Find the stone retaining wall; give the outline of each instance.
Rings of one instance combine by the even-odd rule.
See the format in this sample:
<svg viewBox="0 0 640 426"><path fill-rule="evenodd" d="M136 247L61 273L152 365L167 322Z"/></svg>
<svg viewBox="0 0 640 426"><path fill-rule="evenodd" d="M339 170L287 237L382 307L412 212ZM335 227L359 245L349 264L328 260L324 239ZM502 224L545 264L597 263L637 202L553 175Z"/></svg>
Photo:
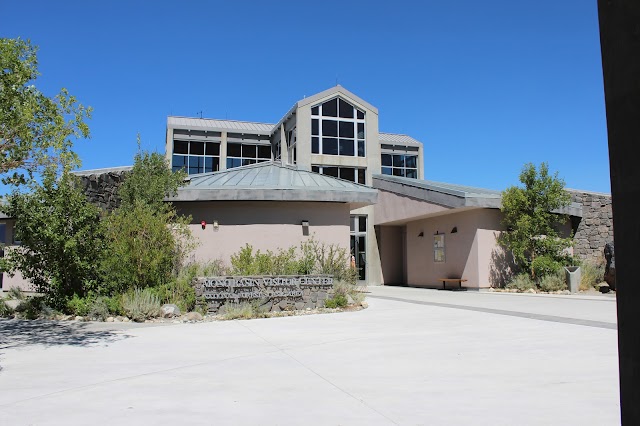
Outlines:
<svg viewBox="0 0 640 426"><path fill-rule="evenodd" d="M606 194L573 190L567 190L571 195L571 201L582 204L583 208L583 216L576 228L574 223L575 234L574 237L574 254L585 260L597 262L601 262L605 259L603 254L605 243L613 241L613 223L611 199L611 195Z"/></svg>
<svg viewBox="0 0 640 426"><path fill-rule="evenodd" d="M206 303L208 312L214 314L224 313L225 304L236 304L246 302L257 303L264 312L278 312L284 310L297 310L319 308L324 307L326 300L332 298L334 294L332 277L324 275L311 275L307 276L269 276L247 277L199 277L195 279L193 284L198 298Z"/></svg>
<svg viewBox="0 0 640 426"><path fill-rule="evenodd" d="M120 204L120 199L117 194L119 188L126 176L129 170L115 170L101 173L89 174L79 174L81 181L83 190L91 203L107 211L111 211L117 208Z"/></svg>

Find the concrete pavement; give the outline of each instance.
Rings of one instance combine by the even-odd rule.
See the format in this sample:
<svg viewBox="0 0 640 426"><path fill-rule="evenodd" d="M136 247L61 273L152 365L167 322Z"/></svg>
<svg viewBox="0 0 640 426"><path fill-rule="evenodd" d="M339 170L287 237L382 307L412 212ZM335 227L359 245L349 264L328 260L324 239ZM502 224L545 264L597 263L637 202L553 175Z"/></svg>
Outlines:
<svg viewBox="0 0 640 426"><path fill-rule="evenodd" d="M616 331L605 324L615 324L615 305L610 298L530 297L490 293L450 292L405 288L370 287L369 308L360 312L211 323L130 326L125 324L51 323L0 321L0 424L169 424L298 425L302 424L337 425L365 424L488 425L604 425L619 424Z"/></svg>

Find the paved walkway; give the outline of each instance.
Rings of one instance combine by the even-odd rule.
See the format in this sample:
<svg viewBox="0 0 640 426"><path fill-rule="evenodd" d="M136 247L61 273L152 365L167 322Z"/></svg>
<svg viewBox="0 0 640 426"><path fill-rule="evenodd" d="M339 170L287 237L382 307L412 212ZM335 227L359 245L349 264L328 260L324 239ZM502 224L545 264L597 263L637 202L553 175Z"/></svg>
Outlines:
<svg viewBox="0 0 640 426"><path fill-rule="evenodd" d="M548 297L379 287L370 289L369 310L338 314L195 324L146 325L24 322L0 320L0 425L57 424L67 425L114 424L353 425L425 424L430 425L619 425L616 335L615 326L615 304L612 298Z"/></svg>

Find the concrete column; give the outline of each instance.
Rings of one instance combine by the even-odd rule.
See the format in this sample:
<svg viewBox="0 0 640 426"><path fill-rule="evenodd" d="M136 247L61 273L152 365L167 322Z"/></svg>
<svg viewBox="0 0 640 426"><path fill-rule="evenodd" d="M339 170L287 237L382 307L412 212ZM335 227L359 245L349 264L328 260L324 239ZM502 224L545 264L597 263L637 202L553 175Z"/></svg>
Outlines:
<svg viewBox="0 0 640 426"><path fill-rule="evenodd" d="M219 170L221 171L226 170L227 150L227 136L228 132L224 131L222 132L221 133L220 154L220 165Z"/></svg>
<svg viewBox="0 0 640 426"><path fill-rule="evenodd" d="M640 3L636 0L598 0L598 7L608 134L615 250L618 328L618 338L621 420L622 425L640 425L640 314L637 309L640 304L640 287L637 266L640 243L640 221L636 218L640 207L640 171L637 154L640 138L640 53Z"/></svg>

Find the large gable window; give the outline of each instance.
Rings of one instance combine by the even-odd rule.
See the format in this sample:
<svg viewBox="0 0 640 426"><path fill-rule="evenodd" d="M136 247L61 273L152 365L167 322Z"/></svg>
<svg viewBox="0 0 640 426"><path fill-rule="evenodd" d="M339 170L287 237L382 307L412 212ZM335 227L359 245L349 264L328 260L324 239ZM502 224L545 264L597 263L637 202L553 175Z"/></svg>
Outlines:
<svg viewBox="0 0 640 426"><path fill-rule="evenodd" d="M365 157L365 113L344 100L340 98L335 98L312 107L312 153L316 154Z"/></svg>

